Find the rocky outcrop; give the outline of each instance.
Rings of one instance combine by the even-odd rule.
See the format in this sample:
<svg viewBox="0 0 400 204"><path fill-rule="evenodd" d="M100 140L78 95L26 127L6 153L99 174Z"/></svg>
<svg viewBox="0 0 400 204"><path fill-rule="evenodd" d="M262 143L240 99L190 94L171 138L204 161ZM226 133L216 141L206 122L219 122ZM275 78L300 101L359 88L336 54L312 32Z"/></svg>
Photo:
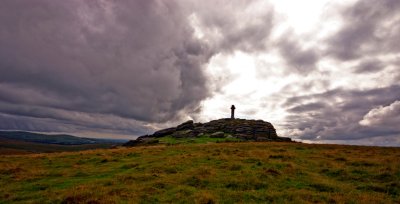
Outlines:
<svg viewBox="0 0 400 204"><path fill-rule="evenodd" d="M131 140L124 144L122 145L125 146L130 146L147 145L151 145L159 143L159 142L155 137L151 137L151 136L146 135L144 136L139 137L135 140Z"/></svg>
<svg viewBox="0 0 400 204"><path fill-rule="evenodd" d="M205 123L195 123L191 120L183 123L175 127L165 129L157 131L151 135L147 135L139 137L138 139L133 141L129 141L125 146L135 146L139 144L147 144L151 141L155 140L160 137L169 136L177 138L192 138L208 136L214 138L236 138L240 139L244 141L291 141L291 138L279 137L277 134L275 129L271 123L261 120L232 119L218 119L220 120L215 120Z"/></svg>

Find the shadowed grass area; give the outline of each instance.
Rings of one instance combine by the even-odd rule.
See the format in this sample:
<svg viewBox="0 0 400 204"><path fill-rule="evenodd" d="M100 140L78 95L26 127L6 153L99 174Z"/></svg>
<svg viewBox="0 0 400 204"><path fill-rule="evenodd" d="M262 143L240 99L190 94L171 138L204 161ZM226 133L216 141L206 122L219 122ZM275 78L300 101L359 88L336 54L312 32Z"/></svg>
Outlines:
<svg viewBox="0 0 400 204"><path fill-rule="evenodd" d="M232 203L236 202L247 203L285 203L289 202L302 203L400 203L400 148L366 147L334 145L314 145L294 143L230 143L180 144L167 142L175 145L169 146L164 145L64 153L6 156L0 157L0 203L124 203Z"/></svg>

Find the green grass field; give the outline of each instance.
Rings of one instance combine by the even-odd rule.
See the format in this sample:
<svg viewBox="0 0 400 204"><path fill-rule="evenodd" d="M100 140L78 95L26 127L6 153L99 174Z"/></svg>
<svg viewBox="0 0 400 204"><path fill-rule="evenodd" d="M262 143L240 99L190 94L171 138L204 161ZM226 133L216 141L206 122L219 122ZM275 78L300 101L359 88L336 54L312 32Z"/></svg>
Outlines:
<svg viewBox="0 0 400 204"><path fill-rule="evenodd" d="M163 145L63 153L37 154L0 157L0 203L157 203L161 202L174 203L346 203L400 203L400 148L366 147L334 145L314 145L295 143L270 143L237 142L235 143L220 143Z"/></svg>

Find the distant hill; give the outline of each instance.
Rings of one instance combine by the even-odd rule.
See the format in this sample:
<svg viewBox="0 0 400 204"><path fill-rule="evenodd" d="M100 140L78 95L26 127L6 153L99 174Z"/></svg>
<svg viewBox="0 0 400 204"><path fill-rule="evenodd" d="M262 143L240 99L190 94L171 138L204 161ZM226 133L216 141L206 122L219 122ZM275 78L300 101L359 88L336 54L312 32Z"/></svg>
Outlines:
<svg viewBox="0 0 400 204"><path fill-rule="evenodd" d="M86 138L69 135L64 134L52 135L39 133L35 133L22 131L0 131L0 138L14 140L29 142L39 143L46 144L71 145L95 144L98 143L116 143L116 144L125 142L127 140L109 139Z"/></svg>
<svg viewBox="0 0 400 204"><path fill-rule="evenodd" d="M79 151L93 149L105 149L110 148L116 145L112 143L98 143L90 144L70 145L48 144L42 143L30 142L19 140L6 139L0 137L0 155L17 155L24 154L41 153L64 152Z"/></svg>
<svg viewBox="0 0 400 204"><path fill-rule="evenodd" d="M62 134L56 135L52 135L20 131L0 131L0 155L20 154L41 153L59 152L72 151L77 151L90 149L109 148L123 143L128 140L109 139L85 138Z"/></svg>

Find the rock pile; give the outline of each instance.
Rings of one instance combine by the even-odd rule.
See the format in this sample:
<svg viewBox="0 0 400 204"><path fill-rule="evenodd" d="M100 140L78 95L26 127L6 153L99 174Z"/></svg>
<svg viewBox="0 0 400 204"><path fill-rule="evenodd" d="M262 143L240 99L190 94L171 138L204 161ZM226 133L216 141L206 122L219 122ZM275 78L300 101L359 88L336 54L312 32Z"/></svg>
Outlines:
<svg viewBox="0 0 400 204"><path fill-rule="evenodd" d="M291 141L291 139L278 136L275 129L271 123L261 120L232 119L218 119L220 120L215 120L205 123L195 123L191 120L183 123L178 126L157 131L154 134L142 136L125 144L125 146L134 146L140 144L158 143L157 138L168 136L171 136L177 138L192 138L201 137L207 135L210 137L219 138L225 138L227 137L240 139L244 141Z"/></svg>

